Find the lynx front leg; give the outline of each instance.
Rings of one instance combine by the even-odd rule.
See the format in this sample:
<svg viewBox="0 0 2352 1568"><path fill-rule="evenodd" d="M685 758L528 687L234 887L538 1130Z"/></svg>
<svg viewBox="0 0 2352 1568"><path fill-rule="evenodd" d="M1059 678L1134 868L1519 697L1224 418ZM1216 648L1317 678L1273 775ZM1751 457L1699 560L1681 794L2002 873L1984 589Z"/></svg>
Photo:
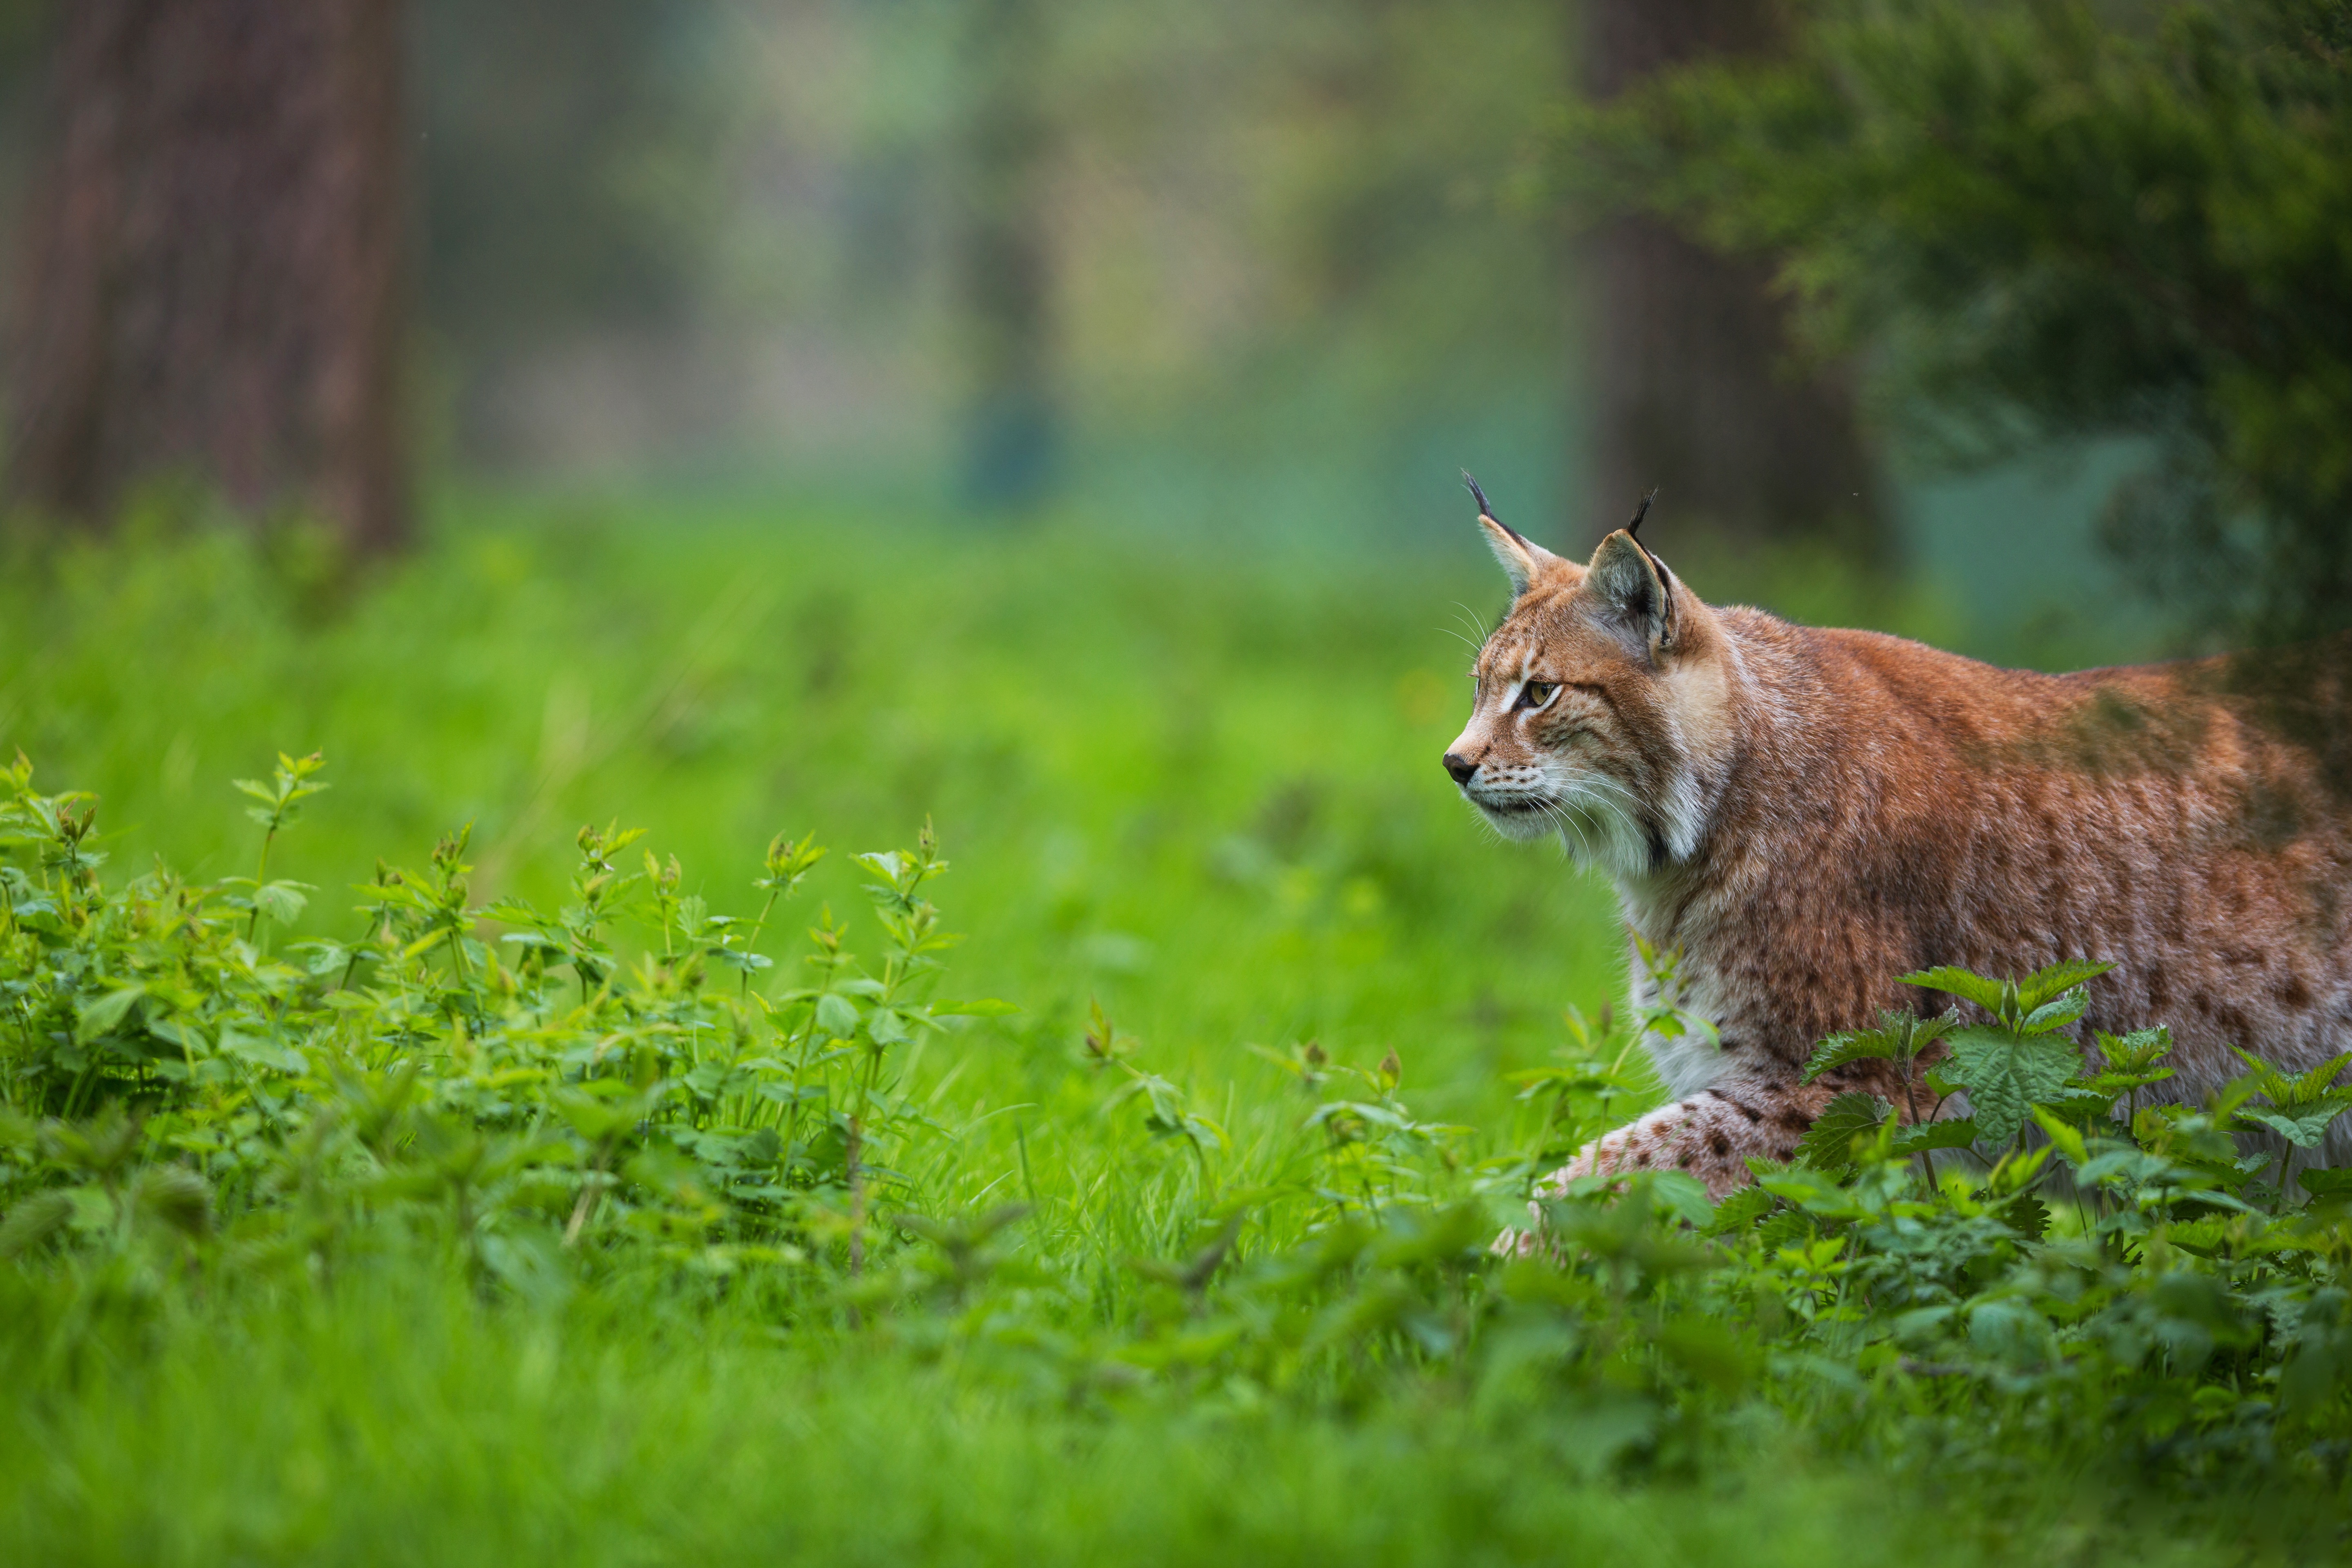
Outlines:
<svg viewBox="0 0 2352 1568"><path fill-rule="evenodd" d="M1717 1202L1749 1183L1748 1157L1787 1160L1832 1092L1826 1085L1801 1086L1792 1081L1727 1081L1661 1108L1585 1145L1570 1163L1537 1184L1537 1197L1558 1195L1572 1179L1593 1174L1630 1174L1645 1170L1675 1170L1697 1177ZM1507 1232L1497 1242L1497 1250L1528 1252L1538 1244L1532 1232ZM1539 1205L1529 1204L1538 1229L1542 1222Z"/></svg>
<svg viewBox="0 0 2352 1568"><path fill-rule="evenodd" d="M1572 1178L1597 1173L1624 1174L1644 1170L1678 1170L1699 1178L1717 1201L1752 1180L1746 1161L1752 1156L1787 1160L1829 1096L1801 1086L1748 1083L1717 1086L1661 1108L1587 1144L1569 1163L1538 1184L1538 1194L1556 1194Z"/></svg>

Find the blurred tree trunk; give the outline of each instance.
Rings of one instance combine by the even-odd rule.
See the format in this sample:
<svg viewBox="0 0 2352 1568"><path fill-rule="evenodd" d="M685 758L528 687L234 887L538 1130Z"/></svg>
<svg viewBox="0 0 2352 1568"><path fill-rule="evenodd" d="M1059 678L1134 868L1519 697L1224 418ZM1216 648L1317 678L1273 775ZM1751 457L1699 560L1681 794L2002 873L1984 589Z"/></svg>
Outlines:
<svg viewBox="0 0 2352 1568"><path fill-rule="evenodd" d="M971 380L963 483L968 500L985 508L1019 508L1039 500L1052 485L1057 455L1058 415L1052 379L1050 301L1051 267L1043 184L1048 134L1042 100L1045 43L1041 0L977 0L966 45L970 112L966 129L968 162L959 262Z"/></svg>
<svg viewBox="0 0 2352 1568"><path fill-rule="evenodd" d="M196 476L247 509L302 506L328 518L354 547L377 551L399 542L408 525L399 416L403 237L400 0L68 0L50 70L49 147L30 217L16 355L8 484L18 501L81 521L101 520L140 478L171 471Z"/></svg>
<svg viewBox="0 0 2352 1568"><path fill-rule="evenodd" d="M1668 515L1748 542L1821 535L1882 560L1890 542L1878 469L1857 428L1852 382L1841 366L1801 372L1790 362L1782 308L1769 292L1769 268L1754 260L1721 258L1646 216L1617 216L1595 235L1587 255L1595 403L1585 514L1571 521L1578 530L1619 526L1639 495L1656 485ZM1786 26L1782 8L1768 0L1586 0L1585 58L1589 89L1604 100L1660 68L1705 55L1760 53L1773 49Z"/></svg>

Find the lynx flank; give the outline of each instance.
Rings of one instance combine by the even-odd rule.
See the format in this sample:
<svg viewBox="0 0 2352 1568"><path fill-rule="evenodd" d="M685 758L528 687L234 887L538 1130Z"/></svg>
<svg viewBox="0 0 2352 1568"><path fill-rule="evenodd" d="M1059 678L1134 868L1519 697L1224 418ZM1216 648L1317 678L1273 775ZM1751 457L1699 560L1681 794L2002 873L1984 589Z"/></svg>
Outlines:
<svg viewBox="0 0 2352 1568"><path fill-rule="evenodd" d="M1480 495L1480 526L1512 582L1515 603L1476 658L1475 710L1444 763L1467 799L1507 837L1560 837L1574 858L1612 879L1629 928L1661 951L1680 949L1685 1006L1720 1026L1721 1051L1690 1038L1647 1042L1674 1102L1586 1146L1554 1179L1647 1167L1688 1170L1718 1195L1748 1181L1748 1157L1786 1158L1827 1098L1853 1088L1890 1092L1867 1062L1801 1086L1801 1068L1822 1037L1873 1022L1880 1009L1944 1005L1895 978L1937 963L2016 975L2064 958L2107 958L2120 966L2093 983L2079 1039L2165 1022L2175 1035L2173 1094L2193 1099L2242 1070L2232 1044L2300 1071L2352 1045L2352 738L2340 720L2347 646L2057 676L2000 669L1885 635L1790 626L1754 608L1708 606L1626 529L1609 534L1585 566L1551 554L1496 521ZM2316 1163L2342 1163L2342 1125Z"/></svg>

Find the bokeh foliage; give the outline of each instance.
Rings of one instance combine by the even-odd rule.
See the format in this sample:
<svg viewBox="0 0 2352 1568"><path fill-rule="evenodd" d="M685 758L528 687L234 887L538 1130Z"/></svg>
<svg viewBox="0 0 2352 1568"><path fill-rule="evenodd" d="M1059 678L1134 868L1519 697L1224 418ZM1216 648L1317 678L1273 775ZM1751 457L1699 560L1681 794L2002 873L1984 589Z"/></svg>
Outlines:
<svg viewBox="0 0 2352 1568"><path fill-rule="evenodd" d="M2171 598L2232 636L2270 642L2332 629L2352 619L2352 10L2336 0L2227 0L2114 5L1832 0L1809 7L1790 53L1766 63L1693 66L1667 74L1606 109L1568 114L1557 169L1582 196L1662 212L1721 246L1772 253L1818 346L1868 351L1882 415L1934 456L1983 460L2055 440L2115 437L2135 442L2146 460L2108 501L2106 538Z"/></svg>

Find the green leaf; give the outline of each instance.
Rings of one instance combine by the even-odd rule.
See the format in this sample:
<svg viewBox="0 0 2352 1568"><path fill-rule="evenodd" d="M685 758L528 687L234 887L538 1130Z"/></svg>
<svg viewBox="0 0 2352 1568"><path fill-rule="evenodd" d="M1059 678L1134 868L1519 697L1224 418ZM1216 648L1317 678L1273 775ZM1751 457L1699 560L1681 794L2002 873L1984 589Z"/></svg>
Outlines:
<svg viewBox="0 0 2352 1568"><path fill-rule="evenodd" d="M84 1043L110 1032L121 1023L131 1008L145 994L145 988L137 983L117 988L94 1000L78 1005L76 1010L76 1037Z"/></svg>
<svg viewBox="0 0 2352 1568"><path fill-rule="evenodd" d="M1847 1169L1853 1163L1852 1146L1856 1137L1874 1132L1893 1113L1888 1101L1870 1094L1849 1092L1832 1098L1797 1144L1793 1163L1815 1169L1832 1172Z"/></svg>
<svg viewBox="0 0 2352 1568"><path fill-rule="evenodd" d="M2135 1074L2147 1071L2173 1048L2168 1028L2159 1026L2117 1037L2100 1032L2095 1037L2096 1044L2109 1071L2120 1074Z"/></svg>
<svg viewBox="0 0 2352 1568"><path fill-rule="evenodd" d="M1958 1016L1950 1012L1924 1019L1910 1012L1883 1009L1875 1027L1840 1034L1821 1042L1803 1074L1801 1081L1811 1082L1822 1074L1855 1060L1889 1059L1900 1062L1912 1062L1929 1046L1957 1027Z"/></svg>
<svg viewBox="0 0 2352 1568"><path fill-rule="evenodd" d="M2306 1149L2318 1146L2325 1138L2327 1128L2347 1108L2340 1104L2301 1114L2291 1114L2255 1109L2242 1109L2238 1113L2242 1120L2258 1123L2277 1132L2294 1147Z"/></svg>
<svg viewBox="0 0 2352 1568"><path fill-rule="evenodd" d="M12 1258L38 1245L65 1227L74 1215L75 1206L72 1197L63 1192L53 1191L29 1194L12 1206L0 1225L0 1259Z"/></svg>
<svg viewBox="0 0 2352 1568"><path fill-rule="evenodd" d="M280 925L291 924L299 919L307 905L307 884L281 880L269 883L255 889L254 904L264 914Z"/></svg>
<svg viewBox="0 0 2352 1568"><path fill-rule="evenodd" d="M2114 969L2115 963L2101 961L2072 960L2053 964L2017 981L2019 1005L2030 1012Z"/></svg>
<svg viewBox="0 0 2352 1568"><path fill-rule="evenodd" d="M2028 1241L2038 1241L2047 1233L2051 1211L2037 1194L2029 1192L2021 1194L2004 1206L2001 1218Z"/></svg>
<svg viewBox="0 0 2352 1568"><path fill-rule="evenodd" d="M2015 1138L2032 1105L2059 1098L2081 1061L2080 1051L2064 1038L2042 1037L2016 1040L2000 1029L1979 1028L1961 1031L1951 1037L1946 1076L1966 1089L1980 1137L1997 1148Z"/></svg>
<svg viewBox="0 0 2352 1568"><path fill-rule="evenodd" d="M2315 1197L2352 1194L2352 1167L2305 1170L2297 1173L2295 1179L2308 1194Z"/></svg>
<svg viewBox="0 0 2352 1568"><path fill-rule="evenodd" d="M2107 962L2063 961L2014 982L2018 1006L2029 1013L2115 967ZM1899 977L1903 984L1940 991L1973 1003L1990 1013L1998 1014L2004 996L2005 983L1952 966L1941 966Z"/></svg>
<svg viewBox="0 0 2352 1568"><path fill-rule="evenodd" d="M2039 1104L2032 1108L2032 1119L2049 1139L2052 1145L2072 1164L2079 1168L2088 1163L2090 1157L2084 1134L2080 1130Z"/></svg>
<svg viewBox="0 0 2352 1568"><path fill-rule="evenodd" d="M233 1028L224 1027L220 1034L218 1047L222 1054L274 1070L294 1074L308 1072L310 1063L299 1052L277 1040L242 1034Z"/></svg>
<svg viewBox="0 0 2352 1568"><path fill-rule="evenodd" d="M1954 966L1939 966L1898 977L1901 984L1942 992L1975 1004L1989 1012L1997 1013L2003 997L2003 984Z"/></svg>
<svg viewBox="0 0 2352 1568"><path fill-rule="evenodd" d="M1761 1186L1748 1185L1730 1194L1716 1209L1712 1217L1701 1229L1703 1234L1710 1236L1727 1236L1748 1230L1777 1206L1777 1199Z"/></svg>
<svg viewBox="0 0 2352 1568"><path fill-rule="evenodd" d="M2290 1082L2288 1091L2294 1105L2298 1107L2315 1102L2327 1094L2347 1064L2352 1064L2352 1053L2346 1053L2321 1063Z"/></svg>
<svg viewBox="0 0 2352 1568"><path fill-rule="evenodd" d="M1821 1041L1803 1071L1800 1081L1810 1084L1823 1073L1855 1061L1870 1059L1894 1059L1898 1047L1885 1029L1868 1029L1838 1034Z"/></svg>
<svg viewBox="0 0 2352 1568"><path fill-rule="evenodd" d="M1893 1140L1892 1152L1905 1157L1920 1152L1970 1147L1976 1140L1979 1131L1974 1118L1953 1118L1916 1124L1899 1130Z"/></svg>
<svg viewBox="0 0 2352 1568"><path fill-rule="evenodd" d="M2077 987L2032 1009L2023 1020L2022 1030L2029 1034L2049 1033L2072 1024L2080 1018L2087 1009L2089 1000L2086 989Z"/></svg>
<svg viewBox="0 0 2352 1568"><path fill-rule="evenodd" d="M815 1009L815 1019L820 1028L835 1037L845 1037L855 1033L858 1024L858 1014L854 1005L839 994L828 994L818 998Z"/></svg>

